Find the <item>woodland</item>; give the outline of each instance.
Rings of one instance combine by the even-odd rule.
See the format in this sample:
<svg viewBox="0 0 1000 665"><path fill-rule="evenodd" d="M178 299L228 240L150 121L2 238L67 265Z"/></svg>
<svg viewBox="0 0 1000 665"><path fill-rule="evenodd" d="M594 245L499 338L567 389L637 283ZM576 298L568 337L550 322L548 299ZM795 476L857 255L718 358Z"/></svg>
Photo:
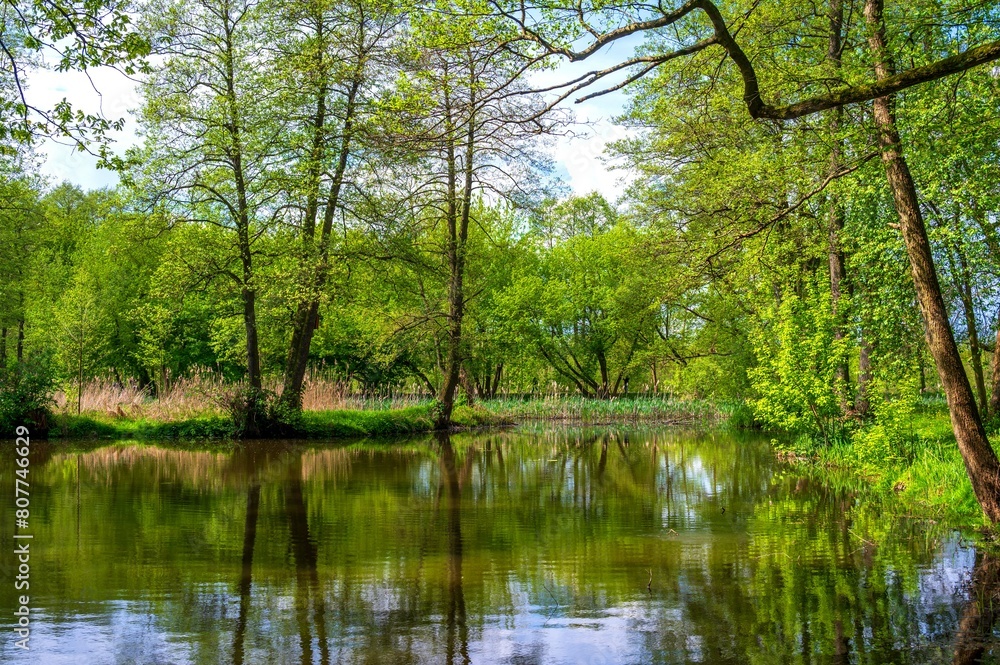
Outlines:
<svg viewBox="0 0 1000 665"><path fill-rule="evenodd" d="M240 436L272 435L301 416L308 384L325 381L358 395L416 396L431 428L449 428L457 410L502 399L665 400L722 405L746 424L781 433L800 454L849 444L856 460L875 465L920 457L912 418L935 408L950 421L953 448L987 520L1000 520L1000 463L988 438L1000 413L1000 153L1000 3L974 0L679 1L662 2L462 0L416 3L369 0L170 0L153 4L98 0L10 0L0 32L0 422L52 421L52 408L79 414L88 384L134 388L146 401L165 398L191 376L212 376ZM575 130L572 102L621 91L628 97L617 123L628 131L607 152L625 179L618 199L568 192L548 152L553 142ZM71 71L113 66L139 82L140 103L126 119L79 111L70 99L51 107L32 102L32 74L45 67ZM88 191L41 176L42 142L55 138L94 154L120 177L117 188ZM116 151L113 132L131 122L138 130L137 146Z"/></svg>

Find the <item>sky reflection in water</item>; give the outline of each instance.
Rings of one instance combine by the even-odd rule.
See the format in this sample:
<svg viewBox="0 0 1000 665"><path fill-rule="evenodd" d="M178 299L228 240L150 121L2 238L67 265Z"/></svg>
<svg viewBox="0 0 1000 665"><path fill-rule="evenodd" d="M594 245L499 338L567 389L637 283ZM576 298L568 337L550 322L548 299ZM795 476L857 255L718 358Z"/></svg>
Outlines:
<svg viewBox="0 0 1000 665"><path fill-rule="evenodd" d="M1000 608L1000 563L933 522L884 518L885 507L852 478L777 463L764 441L721 433L696 435L667 430L563 430L415 439L395 445L303 446L288 442L251 443L219 453L143 445L113 445L76 453L39 443L32 461L32 651L14 650L12 624L4 615L0 663L100 663L530 663L595 665L617 663L997 663L991 600ZM13 455L0 457L0 492L13 495ZM3 568L2 605L12 609L16 600L10 568ZM0 514L0 538L12 543L13 515Z"/></svg>

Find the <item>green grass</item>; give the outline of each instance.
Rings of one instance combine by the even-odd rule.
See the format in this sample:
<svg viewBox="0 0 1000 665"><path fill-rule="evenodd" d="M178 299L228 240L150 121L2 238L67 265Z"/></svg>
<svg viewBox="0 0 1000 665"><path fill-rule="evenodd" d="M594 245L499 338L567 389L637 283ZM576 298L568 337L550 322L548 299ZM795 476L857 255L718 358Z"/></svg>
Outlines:
<svg viewBox="0 0 1000 665"><path fill-rule="evenodd" d="M926 405L909 419L906 441L899 450L876 461L864 449L863 437L857 431L850 441L818 450L815 457L819 463L853 470L867 481L875 490L894 494L904 512L913 516L942 520L957 526L982 526L987 523L975 497L953 434L947 408L939 404ZM991 436L994 449L1000 444L1000 436Z"/></svg>
<svg viewBox="0 0 1000 665"><path fill-rule="evenodd" d="M225 439L234 437L234 426L227 417L219 415L205 416L177 421L65 415L54 416L50 436L54 438L77 439L127 439L150 440L189 439ZM380 437L429 432L435 430L431 405L419 405L397 410L335 411L304 412L285 435L295 438L329 438ZM457 429L510 426L512 421L477 407L457 406L453 413L453 423Z"/></svg>
<svg viewBox="0 0 1000 665"><path fill-rule="evenodd" d="M679 400L662 396L651 396L616 398L604 400L572 396L538 398L500 398L476 403L484 410L497 416L516 421L561 421L591 425L600 424L634 422L653 422L667 424L679 424L716 423L727 417L718 404L703 400Z"/></svg>

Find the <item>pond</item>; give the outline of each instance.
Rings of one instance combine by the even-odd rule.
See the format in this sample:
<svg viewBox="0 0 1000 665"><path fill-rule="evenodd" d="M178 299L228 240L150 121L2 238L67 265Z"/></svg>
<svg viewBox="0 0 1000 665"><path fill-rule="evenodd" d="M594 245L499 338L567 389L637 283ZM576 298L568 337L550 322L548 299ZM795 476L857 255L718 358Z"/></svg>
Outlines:
<svg viewBox="0 0 1000 665"><path fill-rule="evenodd" d="M657 428L570 429L564 428L351 444L256 442L210 451L172 445L118 444L70 450L64 445L35 442L31 460L30 652L15 647L14 537L13 502L0 513L0 536L4 544L0 663L72 664L499 663L519 664L704 663L997 663L1000 642L994 629L993 603L1000 612L1000 562L945 526L891 513L891 507L850 477L778 461L766 441L725 433L689 433ZM8 448L0 459L0 494L14 495L14 455Z"/></svg>

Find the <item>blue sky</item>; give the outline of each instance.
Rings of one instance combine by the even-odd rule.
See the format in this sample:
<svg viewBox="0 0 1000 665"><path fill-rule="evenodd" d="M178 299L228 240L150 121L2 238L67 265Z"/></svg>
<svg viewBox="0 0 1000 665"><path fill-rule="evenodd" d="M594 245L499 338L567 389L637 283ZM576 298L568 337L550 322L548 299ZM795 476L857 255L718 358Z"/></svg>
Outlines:
<svg viewBox="0 0 1000 665"><path fill-rule="evenodd" d="M556 138L550 151L555 163L557 173L575 193L584 194L597 190L613 201L623 192L622 172L609 169L603 158L604 147L609 142L626 136L626 130L610 120L624 108L625 96L621 91L579 104L565 103L578 121L570 136ZM32 101L42 107L50 107L65 97L76 107L89 112L101 111L109 118L126 117L126 128L114 135L116 151L123 151L137 142L134 120L129 112L139 106L141 100L135 83L116 71L100 67L85 74L78 72L35 71L31 73L29 94ZM115 173L97 169L95 157L75 150L70 146L48 141L40 146L39 153L43 157L42 172L52 184L68 181L87 189L113 186L118 182ZM631 55L632 44L621 43L613 45L587 62L564 66L532 76L532 85L545 86L574 78L587 71L607 66L617 59Z"/></svg>

